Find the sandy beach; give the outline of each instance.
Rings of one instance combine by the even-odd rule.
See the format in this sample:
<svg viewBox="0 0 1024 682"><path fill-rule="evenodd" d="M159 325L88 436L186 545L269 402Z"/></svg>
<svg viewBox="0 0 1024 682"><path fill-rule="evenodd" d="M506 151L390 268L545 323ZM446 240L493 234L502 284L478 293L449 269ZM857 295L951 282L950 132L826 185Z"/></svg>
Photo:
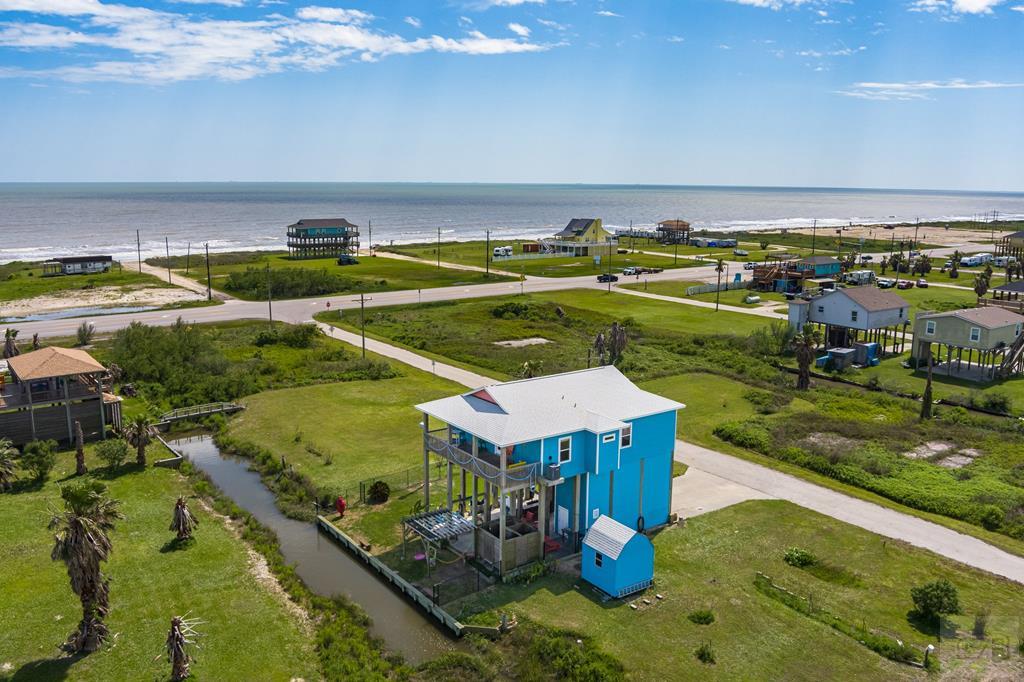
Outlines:
<svg viewBox="0 0 1024 682"><path fill-rule="evenodd" d="M844 239L856 238L875 239L895 239L896 242L913 240L917 231L917 238L920 242L945 246L957 246L969 243L987 244L991 242L993 233L987 230L949 229L938 225L898 226L891 230L878 225L842 227L842 235ZM827 238L836 234L834 227L819 228L817 230L817 236ZM790 231L806 234L812 234L812 228L803 228ZM997 240L1003 232L996 229L994 233Z"/></svg>
<svg viewBox="0 0 1024 682"><path fill-rule="evenodd" d="M0 318L17 317L54 312L71 308L114 307L130 306L149 307L162 307L203 300L205 296L197 292L175 287L120 287L110 286L86 290L85 289L65 291L54 294L14 300L0 303Z"/></svg>

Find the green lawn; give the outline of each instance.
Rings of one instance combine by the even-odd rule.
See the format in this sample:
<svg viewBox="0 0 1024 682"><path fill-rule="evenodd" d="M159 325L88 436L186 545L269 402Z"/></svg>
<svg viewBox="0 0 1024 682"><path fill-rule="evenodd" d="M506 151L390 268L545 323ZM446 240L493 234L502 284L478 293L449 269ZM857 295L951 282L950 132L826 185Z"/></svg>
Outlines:
<svg viewBox="0 0 1024 682"><path fill-rule="evenodd" d="M170 287L167 282L156 277L126 268L122 270L119 263L115 263L111 272L98 274L43 277L41 265L37 263L14 262L0 265L0 301L8 301L44 295L51 295L74 290L89 289L105 286L128 287L148 286L153 287Z"/></svg>
<svg viewBox="0 0 1024 682"><path fill-rule="evenodd" d="M925 678L923 671L888 661L851 639L759 593L752 584L757 570L801 596L812 595L815 603L845 619L919 647L934 643L945 670L1000 671L1002 667L986 663L985 645L969 636L975 612L990 609L988 639L1016 646L1024 593L1014 584L781 501L753 501L688 520L685 527L664 530L655 537L655 588L645 595L652 602L633 610L625 603L601 602L585 584L569 576L549 576L527 586L503 586L468 599L466 612L483 612L487 622L504 612L522 614L551 625L574 628L595 638L600 646L620 659L634 679L662 679L670 669L674 679L892 680ZM939 640L908 622L911 586L945 577L957 586L965 615L956 617L957 639ZM792 545L807 549L824 561L855 573L860 584L844 587L783 563L782 554ZM718 663L704 667L692 654L702 642L711 642ZM688 622L686 614L705 607L715 614L715 623L704 626ZM664 600L655 600L652 591L664 596Z"/></svg>
<svg viewBox="0 0 1024 682"><path fill-rule="evenodd" d="M367 316L367 333L421 352L451 359L465 366L482 368L488 374L504 377L519 375L527 362L544 374L585 368L590 350L592 364L597 364L597 355L591 350L598 331L607 331L612 323L630 321L632 332L622 368L629 376L640 377L668 374L693 364L693 351L680 345L686 335L701 334L744 335L767 324L764 319L740 313L712 310L596 290L569 290L547 293L378 308ZM321 313L317 318L330 324L352 328L347 317L340 321L336 313ZM497 344L504 341L543 338L549 343L512 347Z"/></svg>
<svg viewBox="0 0 1024 682"><path fill-rule="evenodd" d="M320 670L310 637L278 597L270 593L254 576L245 543L193 499L189 505L200 522L194 545L175 551L161 551L173 535L167 530L176 497L190 494L187 482L174 470L151 468L141 471L129 464L119 475L107 478L103 469L93 469L108 486L110 495L121 502L124 516L112 534L113 553L104 570L110 580L111 610L108 621L112 637L104 649L81 659L63 657L57 648L81 618L80 603L71 591L63 565L49 560L54 535L45 527L51 511L60 505L58 486L74 472L74 453L61 453L57 468L42 489L0 495L0 545L5 549L0 568L0 675L11 674L13 679L135 680L168 678L169 667L161 653L171 617L188 613L204 622L197 629L203 634L193 671L196 679L317 679ZM89 448L89 467L100 467ZM162 448L152 447L151 457L160 457Z"/></svg>
<svg viewBox="0 0 1024 682"><path fill-rule="evenodd" d="M698 294L693 296L687 296L686 291L689 286L700 286L708 283L699 281L659 281L621 284L622 288L685 299L690 299L711 302L715 302L717 294L713 293ZM787 303L784 295L774 292L761 292L744 289L719 292L719 300L721 304L750 308L764 307L763 302L773 302L779 304ZM761 297L761 303L746 303L744 299L751 294Z"/></svg>
<svg viewBox="0 0 1024 682"><path fill-rule="evenodd" d="M402 376L379 380L362 380L267 391L242 399L247 409L229 421L228 436L260 445L277 455L285 457L288 463L319 486L355 494L360 480L422 464L422 433L414 404L463 392L464 387L409 367L395 363Z"/></svg>
<svg viewBox="0 0 1024 682"><path fill-rule="evenodd" d="M250 268L265 270L269 264L273 278L273 271L281 269L295 269L326 272L346 278L347 282L326 293L345 294L429 288L506 281L511 278L477 272L436 267L432 265L383 257L360 256L356 265L339 266L333 258L293 260L288 258L285 252L250 252L231 254L234 258L218 261L211 256L211 275L213 288L237 297L249 299L260 298L224 288L230 272L243 272ZM205 263L192 265L188 276L206 285ZM179 274L186 274L181 268ZM176 261L171 265L181 265Z"/></svg>
<svg viewBox="0 0 1024 682"><path fill-rule="evenodd" d="M608 249L602 249L601 262L598 266L592 257L548 257L532 259L493 261L491 267L512 273L544 277L563 277L600 274L608 271ZM611 257L611 269L615 273L629 266L656 267L666 269L698 266L702 264L689 259L680 259L677 264L670 258L639 253L619 255L613 247ZM471 241L467 242L442 242L440 248L442 262L446 262L485 267L486 242ZM431 261L437 260L438 244L411 244L389 247L383 250ZM492 241L490 247L512 245L517 256L521 254L521 241Z"/></svg>

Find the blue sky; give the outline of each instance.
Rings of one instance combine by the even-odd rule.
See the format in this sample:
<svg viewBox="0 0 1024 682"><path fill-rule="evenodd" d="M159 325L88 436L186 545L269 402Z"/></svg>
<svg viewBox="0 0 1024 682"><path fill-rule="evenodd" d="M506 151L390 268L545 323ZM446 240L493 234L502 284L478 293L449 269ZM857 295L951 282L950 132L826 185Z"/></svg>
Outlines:
<svg viewBox="0 0 1024 682"><path fill-rule="evenodd" d="M0 181L241 180L345 180L648 183L1024 190L1024 0L663 0L466 0L329 3L325 0L121 0L0 0Z"/></svg>

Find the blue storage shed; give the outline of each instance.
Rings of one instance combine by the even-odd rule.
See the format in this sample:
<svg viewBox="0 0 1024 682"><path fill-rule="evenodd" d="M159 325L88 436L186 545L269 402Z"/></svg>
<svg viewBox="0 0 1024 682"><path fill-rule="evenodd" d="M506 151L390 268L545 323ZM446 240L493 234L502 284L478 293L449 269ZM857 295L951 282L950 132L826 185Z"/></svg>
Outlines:
<svg viewBox="0 0 1024 682"><path fill-rule="evenodd" d="M654 552L653 546L647 537L610 517L602 515L591 526L583 540L581 574L584 579L610 596L619 598L644 589L653 584Z"/></svg>

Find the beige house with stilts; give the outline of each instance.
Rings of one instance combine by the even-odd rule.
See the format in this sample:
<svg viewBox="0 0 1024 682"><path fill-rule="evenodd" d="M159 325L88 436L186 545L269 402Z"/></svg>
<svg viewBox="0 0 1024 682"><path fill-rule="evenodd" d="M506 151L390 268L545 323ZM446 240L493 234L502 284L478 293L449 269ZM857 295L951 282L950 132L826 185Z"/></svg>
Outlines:
<svg viewBox="0 0 1024 682"><path fill-rule="evenodd" d="M929 348L937 371L972 380L987 380L1004 377L1024 370L1024 316L997 305L936 313L920 313L915 320L912 359L923 362Z"/></svg>
<svg viewBox="0 0 1024 682"><path fill-rule="evenodd" d="M110 379L108 370L85 351L55 347L49 347L8 358L7 364L10 380L5 377L0 382L0 433L19 445L35 440L51 439L71 443L75 438L74 423L79 421L86 439L104 438L107 427L119 428L121 423L121 399L110 392Z"/></svg>

